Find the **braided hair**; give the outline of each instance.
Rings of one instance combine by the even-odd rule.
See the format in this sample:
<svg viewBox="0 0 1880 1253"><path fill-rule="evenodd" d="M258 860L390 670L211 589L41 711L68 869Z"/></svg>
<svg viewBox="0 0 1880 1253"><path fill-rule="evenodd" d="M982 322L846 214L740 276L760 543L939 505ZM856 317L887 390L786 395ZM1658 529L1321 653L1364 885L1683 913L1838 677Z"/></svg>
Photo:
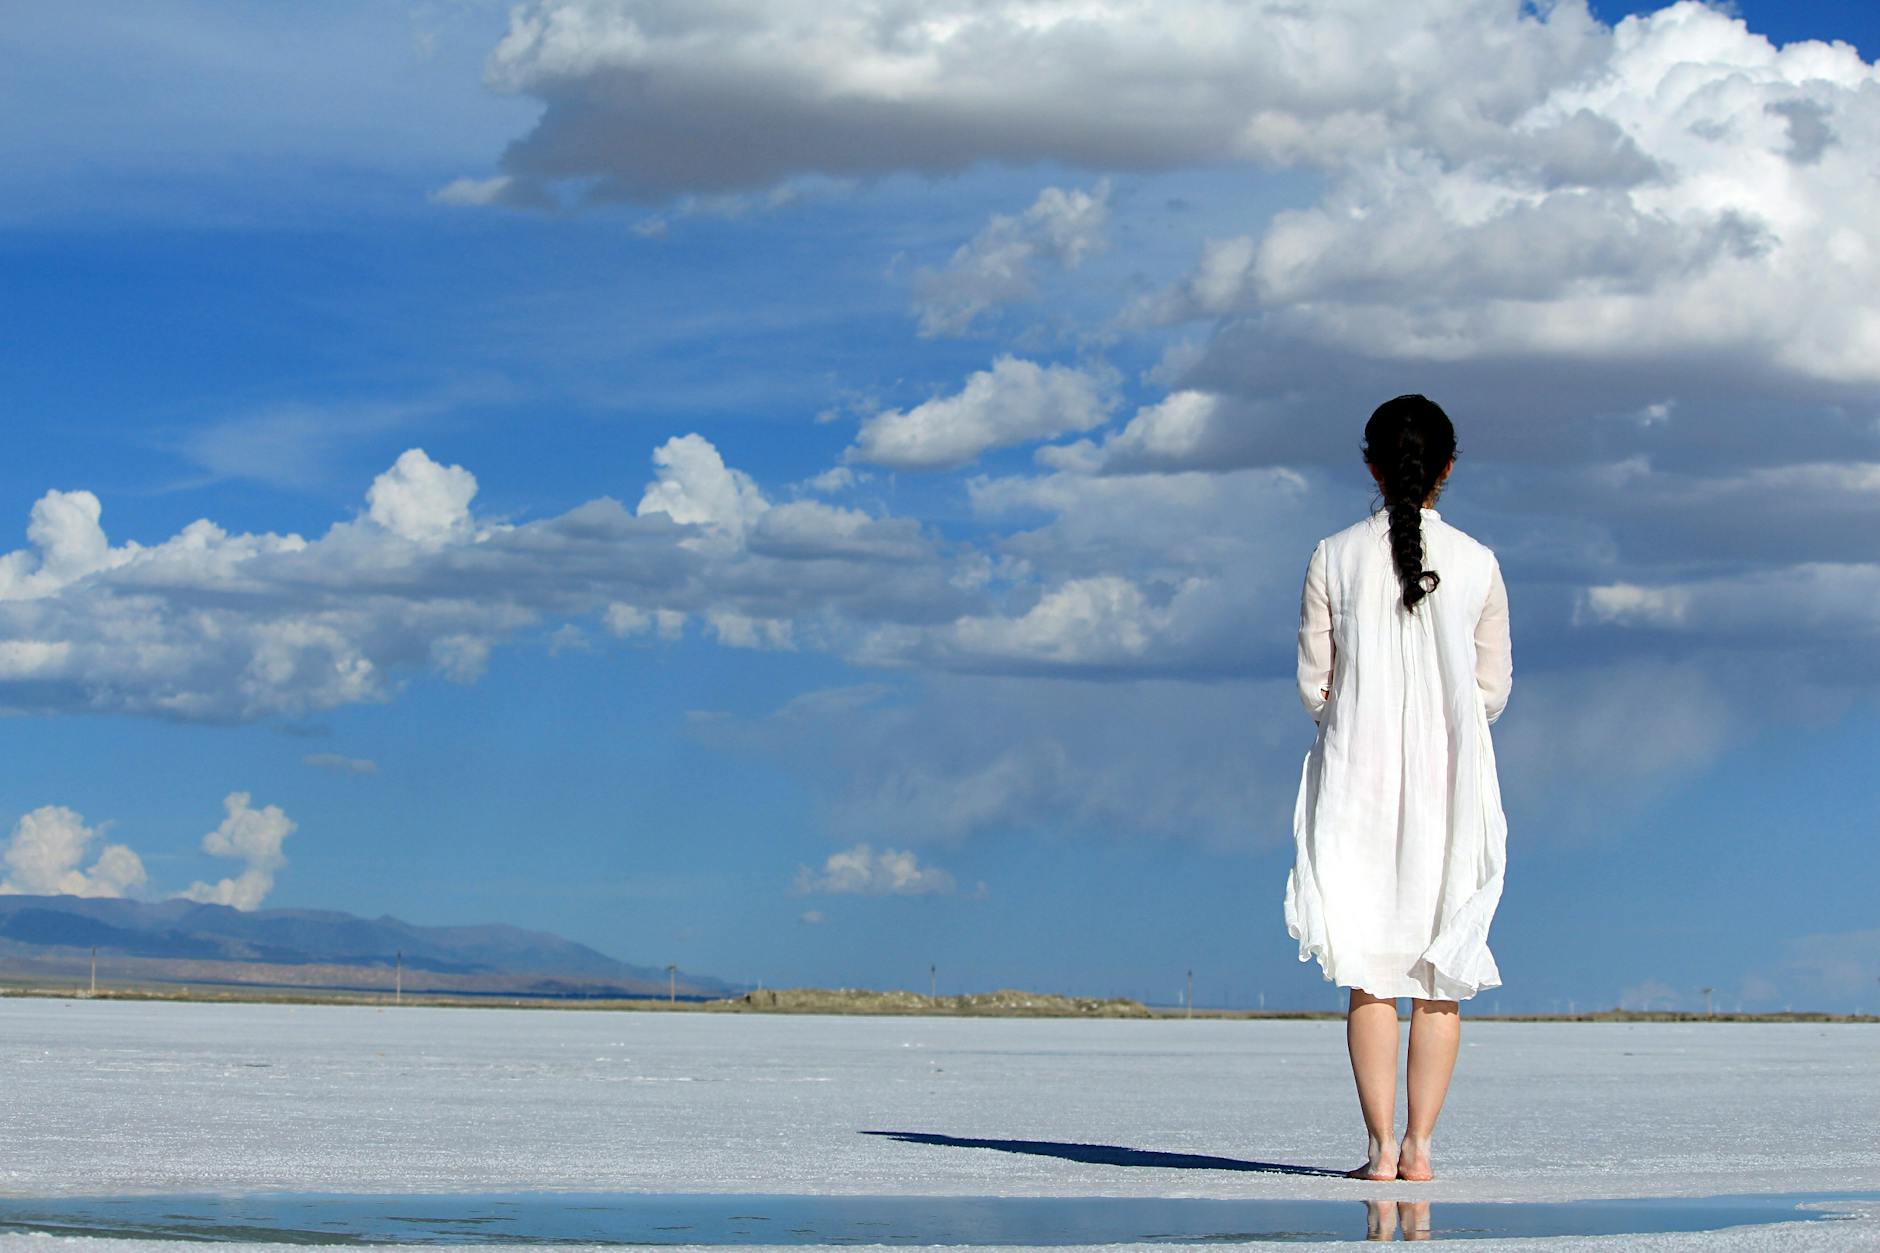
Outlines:
<svg viewBox="0 0 1880 1253"><path fill-rule="evenodd" d="M1406 610L1414 612L1419 602L1437 587L1441 579L1435 571L1425 569L1420 510L1431 497L1457 449L1453 425L1440 406L1419 394L1404 394L1385 402L1374 411L1364 430L1363 457L1379 478L1384 510L1388 517L1390 546Z"/></svg>

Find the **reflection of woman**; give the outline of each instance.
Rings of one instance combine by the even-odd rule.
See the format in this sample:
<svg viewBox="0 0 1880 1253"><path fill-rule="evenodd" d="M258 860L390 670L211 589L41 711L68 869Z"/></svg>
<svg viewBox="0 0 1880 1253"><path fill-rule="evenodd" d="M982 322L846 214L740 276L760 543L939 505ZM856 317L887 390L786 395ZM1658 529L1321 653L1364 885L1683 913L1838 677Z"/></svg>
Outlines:
<svg viewBox="0 0 1880 1253"><path fill-rule="evenodd" d="M1367 1241L1388 1241L1394 1240L1400 1225L1405 1242L1432 1239L1431 1207L1428 1201L1404 1201L1372 1200L1366 1202L1367 1216Z"/></svg>
<svg viewBox="0 0 1880 1253"><path fill-rule="evenodd" d="M1285 918L1303 960L1317 956L1327 981L1350 987L1346 1038L1368 1137L1367 1159L1354 1178L1431 1179L1430 1141L1455 1063L1459 1037L1458 1002L1501 982L1485 939L1502 890L1506 832L1489 729L1509 698L1511 671L1506 594L1495 555L1430 508L1454 462L1455 434L1441 407L1421 396L1407 394L1380 405L1365 428L1364 457L1382 493L1383 509L1317 544L1307 567L1297 657L1300 694L1320 728L1304 766L1295 816L1296 862L1286 887ZM1407 1071L1408 1119L1401 1142L1393 1137L1399 997L1413 998Z"/></svg>

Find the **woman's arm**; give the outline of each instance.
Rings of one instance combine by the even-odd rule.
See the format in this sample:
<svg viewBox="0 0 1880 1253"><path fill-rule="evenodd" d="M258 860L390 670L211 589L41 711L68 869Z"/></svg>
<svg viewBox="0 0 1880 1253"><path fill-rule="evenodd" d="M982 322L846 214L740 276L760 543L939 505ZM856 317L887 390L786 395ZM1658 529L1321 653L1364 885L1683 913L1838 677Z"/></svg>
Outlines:
<svg viewBox="0 0 1880 1253"><path fill-rule="evenodd" d="M1476 665L1476 680L1483 697L1488 721L1492 723L1500 716L1509 698L1512 684L1512 671L1508 605L1505 585L1497 560L1493 567L1490 586L1481 616L1475 629Z"/></svg>
<svg viewBox="0 0 1880 1253"><path fill-rule="evenodd" d="M1323 540L1315 548L1308 564L1302 595L1300 627L1298 637L1297 681L1300 697L1316 723L1321 719L1330 696L1334 650Z"/></svg>

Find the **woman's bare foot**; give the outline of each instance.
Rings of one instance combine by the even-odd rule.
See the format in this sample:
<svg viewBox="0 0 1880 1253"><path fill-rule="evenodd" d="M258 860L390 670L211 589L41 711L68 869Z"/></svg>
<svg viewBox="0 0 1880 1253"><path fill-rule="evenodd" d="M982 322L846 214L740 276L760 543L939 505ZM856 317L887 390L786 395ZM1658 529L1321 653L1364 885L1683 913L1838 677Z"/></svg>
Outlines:
<svg viewBox="0 0 1880 1253"><path fill-rule="evenodd" d="M1350 1178L1377 1181L1390 1181L1399 1178L1397 1145L1373 1136L1368 1138L1368 1153L1366 1164L1345 1173Z"/></svg>
<svg viewBox="0 0 1880 1253"><path fill-rule="evenodd" d="M1430 1152L1430 1142L1428 1138L1419 1138L1406 1134L1402 1139L1397 1156L1398 1162L1396 1178L1407 1181L1429 1181L1434 1178Z"/></svg>

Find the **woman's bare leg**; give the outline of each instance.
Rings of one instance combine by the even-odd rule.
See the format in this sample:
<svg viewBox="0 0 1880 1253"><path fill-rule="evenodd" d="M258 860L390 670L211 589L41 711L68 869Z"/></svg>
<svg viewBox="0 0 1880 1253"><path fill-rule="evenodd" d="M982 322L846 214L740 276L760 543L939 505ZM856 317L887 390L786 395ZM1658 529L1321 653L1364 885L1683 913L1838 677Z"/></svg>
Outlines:
<svg viewBox="0 0 1880 1253"><path fill-rule="evenodd" d="M1406 1079L1408 1103L1406 1132L1399 1147L1399 1179L1425 1181L1434 1178L1431 1160L1431 1138L1451 1080L1459 1046L1460 1018L1458 1004L1452 1000L1429 1000L1413 999Z"/></svg>
<svg viewBox="0 0 1880 1253"><path fill-rule="evenodd" d="M1398 1022L1395 1000L1375 997L1355 986L1350 991L1347 1019L1347 1044L1367 1132L1368 1148L1366 1164L1347 1173L1352 1177L1385 1180L1398 1178L1398 1146L1393 1131L1396 1093Z"/></svg>

